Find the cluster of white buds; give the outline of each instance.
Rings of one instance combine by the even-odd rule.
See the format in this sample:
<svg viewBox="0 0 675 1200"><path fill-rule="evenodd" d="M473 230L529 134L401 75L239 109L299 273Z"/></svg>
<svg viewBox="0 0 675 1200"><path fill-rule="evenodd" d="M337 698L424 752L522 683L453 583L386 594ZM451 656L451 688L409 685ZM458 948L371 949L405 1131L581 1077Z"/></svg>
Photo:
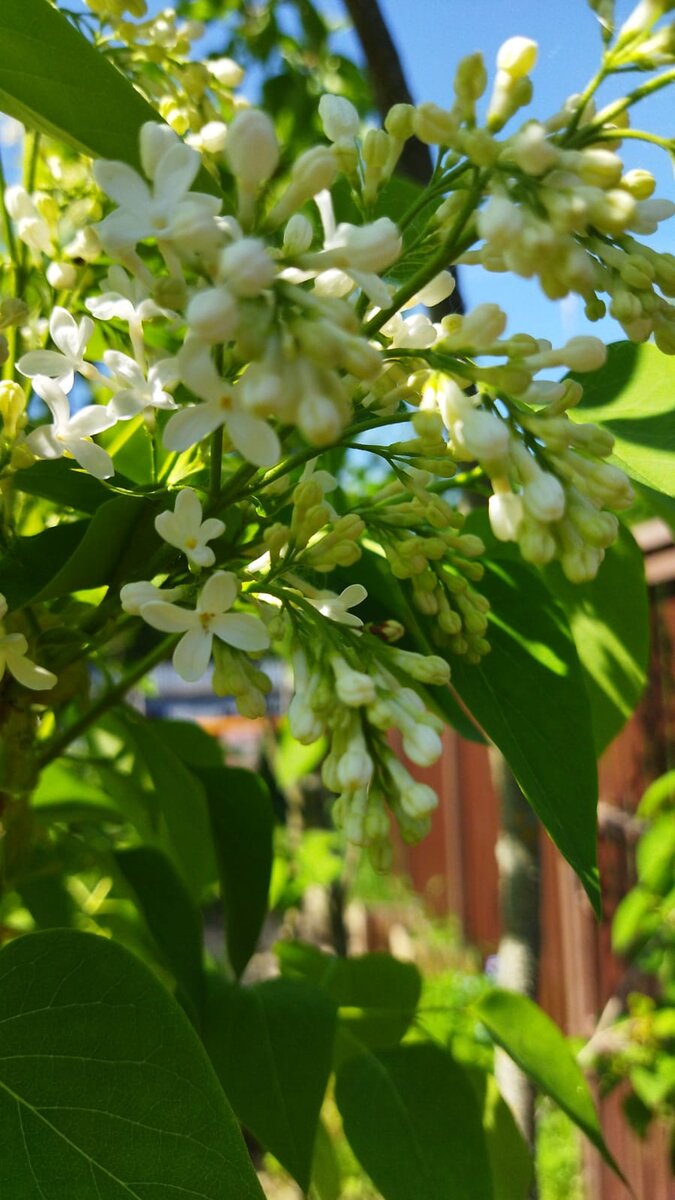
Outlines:
<svg viewBox="0 0 675 1200"><path fill-rule="evenodd" d="M301 743L310 743L325 734L330 748L322 766L322 780L337 796L333 816L350 841L367 848L378 865L384 865L389 851L389 808L395 817L405 840L414 843L426 834L437 799L433 789L416 781L392 750L389 738L394 731L399 735L405 756L417 766L428 767L438 759L442 750L440 735L444 724L428 710L415 688L401 684L399 675L426 685L445 686L450 676L445 659L402 651L370 636L342 637L339 650L327 653L319 638L320 650L310 649L310 644L296 642L293 652L294 694L289 710L290 730Z"/></svg>

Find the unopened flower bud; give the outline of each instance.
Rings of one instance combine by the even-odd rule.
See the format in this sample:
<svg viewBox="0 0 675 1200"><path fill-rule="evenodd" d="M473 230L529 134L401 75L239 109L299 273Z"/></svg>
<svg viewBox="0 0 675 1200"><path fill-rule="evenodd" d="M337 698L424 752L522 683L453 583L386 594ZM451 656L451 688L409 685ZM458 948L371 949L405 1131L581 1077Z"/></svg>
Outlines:
<svg viewBox="0 0 675 1200"><path fill-rule="evenodd" d="M227 342L235 331L239 318L239 312L236 299L226 287L208 289L192 297L187 307L186 318L192 332L198 337L209 343Z"/></svg>
<svg viewBox="0 0 675 1200"><path fill-rule="evenodd" d="M528 74L533 68L536 62L538 50L537 43L531 39L521 36L514 36L502 44L497 55L497 66L499 70L507 73L514 79L518 79Z"/></svg>
<svg viewBox="0 0 675 1200"><path fill-rule="evenodd" d="M523 503L521 497L511 492L493 493L488 500L488 513L491 527L495 537L501 542L513 542L517 540L519 528L523 518Z"/></svg>
<svg viewBox="0 0 675 1200"><path fill-rule="evenodd" d="M51 262L47 268L46 274L47 280L52 288L56 290L70 290L75 284L77 277L77 271L72 263L55 262Z"/></svg>
<svg viewBox="0 0 675 1200"><path fill-rule="evenodd" d="M229 129L226 142L225 151L232 172L245 190L254 190L269 179L276 169L279 159L279 149L274 127L269 117L258 109L245 109L237 114Z"/></svg>
<svg viewBox="0 0 675 1200"><path fill-rule="evenodd" d="M308 218L297 212L290 219L285 227L283 238L284 249L286 253L293 256L303 254L310 248L314 234L312 225Z"/></svg>
<svg viewBox="0 0 675 1200"><path fill-rule="evenodd" d="M319 102L319 113L325 134L329 141L334 142L353 139L359 134L360 120L357 110L351 102L344 97L327 94L323 94Z"/></svg>
<svg viewBox="0 0 675 1200"><path fill-rule="evenodd" d="M238 297L254 297L270 286L276 276L276 266L266 251L265 244L257 238L247 237L238 240L221 252L219 270L221 277L227 280L228 286Z"/></svg>

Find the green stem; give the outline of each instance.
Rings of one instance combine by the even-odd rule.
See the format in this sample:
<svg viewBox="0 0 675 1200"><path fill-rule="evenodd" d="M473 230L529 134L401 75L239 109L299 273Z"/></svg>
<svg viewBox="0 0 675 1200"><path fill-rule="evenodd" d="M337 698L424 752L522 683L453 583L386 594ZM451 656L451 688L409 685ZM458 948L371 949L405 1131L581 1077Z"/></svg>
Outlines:
<svg viewBox="0 0 675 1200"><path fill-rule="evenodd" d="M395 294L389 307L376 314L371 320L364 325L364 333L369 336L378 330L401 309L404 304L453 261L454 257L466 249L466 238L462 241L461 236L469 219L475 210L478 198L483 190L488 172L479 172L476 177L473 187L469 190L467 198L449 232L436 252L427 261ZM468 244L474 239L472 234Z"/></svg>
<svg viewBox="0 0 675 1200"><path fill-rule="evenodd" d="M581 95L574 113L567 128L563 141L567 141L575 132L578 126L585 108L590 100L606 77L609 72L607 64L603 63L596 74L591 80Z"/></svg>
<svg viewBox="0 0 675 1200"><path fill-rule="evenodd" d="M580 138L586 143L595 141L605 125L634 104L657 91L672 84L675 80L675 67L653 78L638 87L627 96L621 97L603 109L598 117L583 126L579 133ZM569 140L570 134L574 132L575 127L570 126L565 137L564 141ZM625 135L626 131L622 129L621 136Z"/></svg>
<svg viewBox="0 0 675 1200"><path fill-rule="evenodd" d="M103 693L95 703L87 710L69 727L46 743L36 760L40 769L61 755L68 746L85 732L106 712L121 700L129 689L154 667L162 661L176 642L176 635L170 635L161 642L132 668L114 685Z"/></svg>
<svg viewBox="0 0 675 1200"><path fill-rule="evenodd" d="M210 471L209 502L212 503L219 497L221 489L223 446L223 428L222 425L214 431L211 437L210 456Z"/></svg>

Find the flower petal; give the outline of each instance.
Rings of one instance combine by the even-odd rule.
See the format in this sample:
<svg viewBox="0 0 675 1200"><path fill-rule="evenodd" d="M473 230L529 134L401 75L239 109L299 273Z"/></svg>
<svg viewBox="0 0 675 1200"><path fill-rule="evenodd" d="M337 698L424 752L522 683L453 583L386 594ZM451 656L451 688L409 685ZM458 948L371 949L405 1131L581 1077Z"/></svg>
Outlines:
<svg viewBox="0 0 675 1200"><path fill-rule="evenodd" d="M173 665L178 675L187 682L193 682L199 680L207 671L211 655L213 635L209 632L200 628L187 632L177 645L173 657Z"/></svg>
<svg viewBox="0 0 675 1200"><path fill-rule="evenodd" d="M103 357L104 362L114 375L119 377L131 386L145 385L145 378L140 368L134 359L127 355L115 350L105 350Z"/></svg>
<svg viewBox="0 0 675 1200"><path fill-rule="evenodd" d="M235 600L238 593L237 577L231 572L217 571L211 576L202 589L197 606L197 611L202 613L206 612L220 614L230 609Z"/></svg>
<svg viewBox="0 0 675 1200"><path fill-rule="evenodd" d="M360 584L353 584L347 586L341 593L339 597L340 602L344 607L349 608L361 603L367 598L368 594L366 588Z"/></svg>
<svg viewBox="0 0 675 1200"><path fill-rule="evenodd" d="M201 524L200 533L200 538L204 541L208 541L221 536L225 531L225 526L224 522L216 518L208 518Z"/></svg>
<svg viewBox="0 0 675 1200"><path fill-rule="evenodd" d="M160 537L169 544L183 550L185 541L184 532L174 513L168 510L158 514L155 518L155 528Z"/></svg>
<svg viewBox="0 0 675 1200"><path fill-rule="evenodd" d="M51 689L57 682L57 676L50 671L34 663L22 653L16 653L5 646L4 650L7 668L14 677L22 686L38 691Z"/></svg>
<svg viewBox="0 0 675 1200"><path fill-rule="evenodd" d="M228 613L214 617L211 624L214 633L222 640L235 648L251 652L261 651L269 647L270 641L268 632L262 621L257 617L248 614L234 613Z"/></svg>
<svg viewBox="0 0 675 1200"><path fill-rule="evenodd" d="M191 549L185 548L185 552L190 562L202 568L210 567L215 563L215 554L212 549L204 545L199 545Z"/></svg>
<svg viewBox="0 0 675 1200"><path fill-rule="evenodd" d="M165 601L157 601L142 605L142 618L154 628L164 632L173 633L184 632L201 628L198 614L191 610L181 608Z"/></svg>
<svg viewBox="0 0 675 1200"><path fill-rule="evenodd" d="M154 188L155 202L173 207L185 194L194 180L199 169L201 159L196 150L180 142L170 147L161 157L157 164L154 176Z"/></svg>
<svg viewBox="0 0 675 1200"><path fill-rule="evenodd" d="M64 442L65 447L84 470L101 480L109 478L114 475L115 471L114 463L108 453L102 448L92 442L80 439L76 439L71 442Z"/></svg>
<svg viewBox="0 0 675 1200"><path fill-rule="evenodd" d="M135 416L146 407L146 402L145 397L132 390L124 390L117 393L108 403L107 408L114 420L126 420Z"/></svg>
<svg viewBox="0 0 675 1200"><path fill-rule="evenodd" d="M69 360L59 352L50 350L29 351L20 358L17 364L18 370L27 377L43 376L60 381L64 391L69 392L74 380L72 368Z"/></svg>
<svg viewBox="0 0 675 1200"><path fill-rule="evenodd" d="M86 406L76 412L69 420L67 433L69 438L79 438L92 436L112 427L116 421L114 415L108 410L108 406L94 404Z"/></svg>
<svg viewBox="0 0 675 1200"><path fill-rule="evenodd" d="M189 487L183 487L177 495L174 507L174 514L182 529L186 530L186 536L197 536L202 520L202 506L195 491Z"/></svg>
<svg viewBox="0 0 675 1200"><path fill-rule="evenodd" d="M56 440L52 426L43 426L32 431L25 440L25 444L36 457L46 459L56 459L63 456L65 449L64 445Z"/></svg>
<svg viewBox="0 0 675 1200"><path fill-rule="evenodd" d="M225 422L226 413L219 403L208 402L185 407L170 418L163 433L163 444L167 450L181 452L200 442Z"/></svg>
<svg viewBox="0 0 675 1200"><path fill-rule="evenodd" d="M188 337L178 353L177 363L181 381L197 396L206 401L219 400L227 389L216 368L211 355L211 346L195 337Z"/></svg>
<svg viewBox="0 0 675 1200"><path fill-rule="evenodd" d="M269 468L278 462L281 454L280 442L275 432L267 422L244 412L227 412L226 417L226 424L229 435L235 447L246 460L256 466Z"/></svg>
<svg viewBox="0 0 675 1200"><path fill-rule="evenodd" d="M45 376L37 375L33 381L33 388L37 395L41 397L51 412L54 422L55 428L60 430L66 428L70 420L70 408L68 399L61 384L57 381Z"/></svg>
<svg viewBox="0 0 675 1200"><path fill-rule="evenodd" d="M148 186L137 172L125 163L99 159L93 163L93 173L99 188L103 191L121 207L139 216L145 216L151 203L151 195Z"/></svg>

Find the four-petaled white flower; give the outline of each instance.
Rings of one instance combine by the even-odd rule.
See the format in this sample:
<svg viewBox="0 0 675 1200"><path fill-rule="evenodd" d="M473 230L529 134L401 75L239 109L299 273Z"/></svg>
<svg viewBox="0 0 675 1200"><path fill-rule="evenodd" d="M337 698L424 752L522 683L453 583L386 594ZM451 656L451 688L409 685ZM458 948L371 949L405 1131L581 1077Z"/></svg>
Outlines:
<svg viewBox="0 0 675 1200"><path fill-rule="evenodd" d="M160 536L171 545L176 547L185 553L190 563L199 568L212 566L215 561L215 555L212 549L205 544L209 541L220 536L225 532L225 524L217 518L208 518L202 522L202 506L195 492L190 487L183 487L177 496L174 511L164 511L155 518L155 527Z"/></svg>
<svg viewBox="0 0 675 1200"><path fill-rule="evenodd" d="M0 681L4 677L6 669L22 685L32 690L38 691L52 689L57 681L57 676L50 671L34 663L27 656L28 642L22 633L6 633L2 621L8 610L8 605L5 596L0 593Z"/></svg>
<svg viewBox="0 0 675 1200"><path fill-rule="evenodd" d="M142 606L141 617L151 626L164 632L184 634L174 651L173 664L175 671L187 682L194 682L203 676L209 664L214 636L237 649L252 652L266 650L269 645L269 637L263 622L257 617L248 614L228 612L237 597L238 585L236 577L232 572L217 571L209 579L201 590L195 610L189 610L167 602L153 602Z"/></svg>
<svg viewBox="0 0 675 1200"><path fill-rule="evenodd" d="M130 166L119 161L97 160L92 167L98 186L117 203L118 207L95 226L104 247L111 253L132 248L147 238L155 238L160 241L182 243L188 248L197 239L208 231L211 237L218 233L212 219L220 212L222 202L214 196L189 191L201 164L200 155L189 146L172 139L145 139L144 167L152 182L152 187Z"/></svg>
<svg viewBox="0 0 675 1200"><path fill-rule="evenodd" d="M163 440L165 447L172 451L183 451L198 443L221 426L225 426L233 445L246 460L259 467L270 467L278 461L281 451L279 440L273 429L263 420L237 408L233 391L221 378L212 359L209 345L189 336L177 356L181 381L204 402L184 408L171 417L164 431Z"/></svg>
<svg viewBox="0 0 675 1200"><path fill-rule="evenodd" d="M162 308L149 296L147 287L139 280L129 276L120 265L112 265L102 283L103 290L100 295L85 300L85 306L95 318L106 321L116 318L131 324L141 323L158 316L172 317L176 315L170 310Z"/></svg>
<svg viewBox="0 0 675 1200"><path fill-rule="evenodd" d="M110 350L104 352L104 362L111 371L115 382L120 385L121 390L117 392L107 406L113 420L126 420L148 409L174 409L178 408L172 396L164 389L178 380L177 360L173 358L162 359L149 368L147 379L140 367L134 359L118 351Z"/></svg>
<svg viewBox="0 0 675 1200"><path fill-rule="evenodd" d="M359 584L348 585L338 596L331 592L319 593L313 598L308 598L308 602L324 616L338 623L357 628L363 626L363 621L355 614L347 611L366 600L368 594L366 588Z"/></svg>
<svg viewBox="0 0 675 1200"><path fill-rule="evenodd" d="M71 415L68 398L57 381L38 375L33 381L34 390L44 401L50 410L53 418L52 425L43 425L34 430L27 436L25 444L38 458L55 459L69 453L83 469L100 479L106 479L114 474L114 464L107 452L90 440L91 436L111 427L115 422L114 416L104 406L88 405Z"/></svg>
<svg viewBox="0 0 675 1200"><path fill-rule="evenodd" d="M49 322L49 333L59 350L37 350L29 351L20 358L17 364L18 370L27 377L44 376L58 381L65 392L69 392L73 385L75 372L85 373L88 366L84 360L84 353L94 327L93 321L86 316L78 323L66 309L57 306L53 309Z"/></svg>

